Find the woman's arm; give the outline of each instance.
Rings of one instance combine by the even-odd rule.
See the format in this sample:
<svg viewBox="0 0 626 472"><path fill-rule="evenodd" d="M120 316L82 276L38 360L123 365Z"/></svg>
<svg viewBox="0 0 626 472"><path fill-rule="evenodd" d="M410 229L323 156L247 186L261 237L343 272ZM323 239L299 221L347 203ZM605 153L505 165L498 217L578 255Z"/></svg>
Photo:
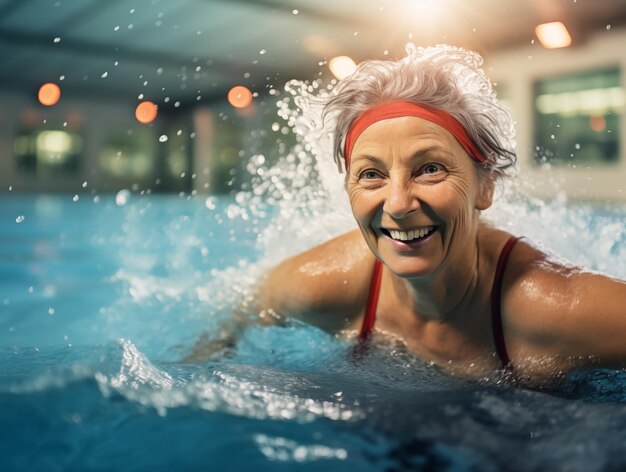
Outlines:
<svg viewBox="0 0 626 472"><path fill-rule="evenodd" d="M328 331L335 332L345 329L362 313L366 302L367 290L374 262L374 258L358 230L340 236L301 254L286 260L269 272L260 285L259 294L259 309L282 316L295 317Z"/></svg>
<svg viewBox="0 0 626 472"><path fill-rule="evenodd" d="M518 266L508 281L509 290L504 305L506 316L504 321L510 331L512 353L510 354L532 364L529 359L546 359L548 363L565 371L577 367L589 366L626 367L626 282L601 274L559 264L542 255ZM535 362L535 368L542 368Z"/></svg>
<svg viewBox="0 0 626 472"><path fill-rule="evenodd" d="M268 324L276 323L284 317L294 317L331 332L337 332L349 327L364 309L371 274L374 262L374 258L358 231L348 233L286 260L274 268L260 281L255 294L244 300L229 320L220 327L219 333L202 334L190 353L182 361L191 362L203 361L215 354L222 356L234 345L241 332L248 326L259 323Z"/></svg>

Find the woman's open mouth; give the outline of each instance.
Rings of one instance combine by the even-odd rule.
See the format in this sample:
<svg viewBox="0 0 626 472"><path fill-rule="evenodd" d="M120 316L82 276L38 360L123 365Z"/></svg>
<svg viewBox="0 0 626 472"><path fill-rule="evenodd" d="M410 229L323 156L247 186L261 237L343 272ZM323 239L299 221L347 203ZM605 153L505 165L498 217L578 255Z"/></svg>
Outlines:
<svg viewBox="0 0 626 472"><path fill-rule="evenodd" d="M402 248L408 247L412 248L420 246L428 240L437 231L438 227L433 225L431 226L426 226L420 227L406 231L393 229L381 228L380 230L384 236L388 237L398 246Z"/></svg>

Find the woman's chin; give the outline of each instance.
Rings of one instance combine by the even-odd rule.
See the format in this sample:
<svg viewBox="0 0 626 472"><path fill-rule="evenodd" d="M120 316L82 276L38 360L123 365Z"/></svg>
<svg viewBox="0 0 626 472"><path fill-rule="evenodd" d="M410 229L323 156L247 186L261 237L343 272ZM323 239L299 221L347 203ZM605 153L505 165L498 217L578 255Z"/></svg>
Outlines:
<svg viewBox="0 0 626 472"><path fill-rule="evenodd" d="M387 258L383 257L382 262L395 276L405 279L411 279L415 278L426 277L432 274L436 268L434 264L423 261L418 261L414 260L408 261L399 261L392 258Z"/></svg>
<svg viewBox="0 0 626 472"><path fill-rule="evenodd" d="M381 247L378 255L385 266L395 275L401 278L409 279L429 276L436 270L440 263L439 257L435 256L437 251L430 252L424 255L408 254L399 254L395 251L388 251Z"/></svg>

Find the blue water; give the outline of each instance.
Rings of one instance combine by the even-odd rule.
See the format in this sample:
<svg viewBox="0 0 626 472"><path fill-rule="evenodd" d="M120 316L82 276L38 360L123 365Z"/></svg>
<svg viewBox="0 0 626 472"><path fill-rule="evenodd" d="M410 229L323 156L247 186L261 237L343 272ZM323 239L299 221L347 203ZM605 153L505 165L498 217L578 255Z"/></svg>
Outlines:
<svg viewBox="0 0 626 472"><path fill-rule="evenodd" d="M255 326L242 333L233 348L193 363L181 363L203 333L210 339L219 339L222 328L232 326L232 313L246 296L256 276L270 260L275 209L244 211L233 200L133 195L122 205L112 196L46 196L8 196L0 200L0 445L1 470L340 470L455 470L605 471L626 469L626 375L623 371L599 370L576 373L557 391L533 391L508 386L493 379L473 383L451 378L415 358L392 340L380 339L365 359L355 362L351 343L294 321L282 326ZM625 277L625 207L552 206L533 200L520 207L495 210L493 217L507 226L550 236L541 243L587 265ZM285 234L283 247L297 244Z"/></svg>

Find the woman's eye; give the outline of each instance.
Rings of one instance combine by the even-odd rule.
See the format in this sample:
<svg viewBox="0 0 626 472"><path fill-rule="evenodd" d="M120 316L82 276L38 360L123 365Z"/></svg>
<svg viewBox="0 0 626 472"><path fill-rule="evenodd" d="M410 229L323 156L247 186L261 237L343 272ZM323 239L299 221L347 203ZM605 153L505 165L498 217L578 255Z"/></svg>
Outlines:
<svg viewBox="0 0 626 472"><path fill-rule="evenodd" d="M435 174L443 170L442 166L441 166L437 164L427 164L422 169L424 174Z"/></svg>
<svg viewBox="0 0 626 472"><path fill-rule="evenodd" d="M371 180L376 179L380 177L380 174L377 172L372 170L368 170L361 173L361 178L367 180Z"/></svg>

